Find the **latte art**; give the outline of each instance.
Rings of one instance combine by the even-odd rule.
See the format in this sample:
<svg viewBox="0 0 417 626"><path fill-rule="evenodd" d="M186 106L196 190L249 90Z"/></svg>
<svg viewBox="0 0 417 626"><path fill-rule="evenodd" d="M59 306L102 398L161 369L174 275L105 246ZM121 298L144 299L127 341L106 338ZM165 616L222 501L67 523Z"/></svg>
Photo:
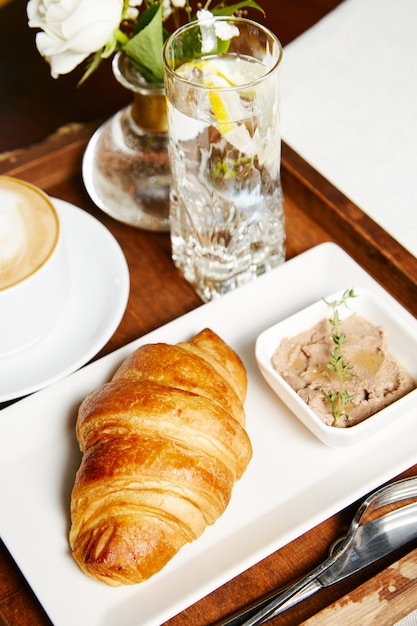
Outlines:
<svg viewBox="0 0 417 626"><path fill-rule="evenodd" d="M25 249L26 241L26 236L24 222L20 210L16 210L16 199L14 194L0 189L0 267L3 272L9 271L12 266L18 262L20 256Z"/></svg>
<svg viewBox="0 0 417 626"><path fill-rule="evenodd" d="M52 253L57 243L59 232L58 218L48 198L23 182L19 183L2 178L2 184L0 188L0 290L13 286L34 273L42 266Z"/></svg>
<svg viewBox="0 0 417 626"><path fill-rule="evenodd" d="M67 304L71 289L71 278L64 236L58 213L49 197L37 187L21 180L5 176L0 176L0 359L8 359L25 350L29 350L45 337L59 320Z"/></svg>

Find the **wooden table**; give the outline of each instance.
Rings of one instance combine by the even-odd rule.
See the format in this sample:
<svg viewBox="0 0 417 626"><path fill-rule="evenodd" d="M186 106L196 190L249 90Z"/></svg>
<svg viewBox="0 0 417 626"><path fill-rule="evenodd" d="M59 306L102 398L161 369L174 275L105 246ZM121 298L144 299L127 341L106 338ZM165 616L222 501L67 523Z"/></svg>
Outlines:
<svg viewBox="0 0 417 626"><path fill-rule="evenodd" d="M176 271L171 261L169 235L139 231L115 221L96 209L86 194L80 177L80 162L84 148L97 122L91 102L87 99L82 122L76 118L61 119L60 115L48 120L41 129L34 124L28 126L28 141L24 144L24 133L16 133L14 146L4 144L4 150L17 149L0 156L0 173L18 177L38 185L51 195L69 201L91 213L106 225L122 246L130 269L131 291L126 313L117 331L96 359L202 304L192 289ZM282 172L287 225L287 258L292 257L323 241L334 241L344 249L413 314L417 315L417 260L290 149L283 145ZM168 622L169 626L208 626L274 589L287 584L308 571L324 559L331 542L347 529L355 503L270 556ZM51 623L5 547L0 544L0 623L5 626L42 625ZM271 0L262 3L272 17L268 23L285 43L338 3L330 0L297 2ZM409 546L404 551L339 584L324 591L285 613L274 621L281 626L300 624L380 572L396 558L406 556L414 546ZM1 125L12 119L13 98L2 100ZM39 114L39 101L35 92L32 99L34 121ZM1 30L4 30L3 12L14 9L12 2L0 11ZM109 77L100 76L102 93ZM403 475L415 475L417 470L415 466ZM392 612L392 622L402 616ZM47 79L40 70L40 84ZM56 124L64 126L55 134ZM40 131L42 135L40 142L36 136ZM20 65L15 72L23 71ZM278 5L283 14L278 15Z"/></svg>

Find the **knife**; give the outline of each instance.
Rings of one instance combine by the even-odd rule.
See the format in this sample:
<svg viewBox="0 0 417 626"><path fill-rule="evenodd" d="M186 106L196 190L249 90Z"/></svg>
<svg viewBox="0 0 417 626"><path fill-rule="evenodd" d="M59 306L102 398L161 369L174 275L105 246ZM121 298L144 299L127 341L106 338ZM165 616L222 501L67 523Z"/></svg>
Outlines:
<svg viewBox="0 0 417 626"><path fill-rule="evenodd" d="M330 586L363 569L417 538L417 502L391 512L358 527L348 543L343 539L336 543L328 559L299 581L279 592L275 592L254 605L215 624L215 626L253 626L263 624L288 609L325 587Z"/></svg>

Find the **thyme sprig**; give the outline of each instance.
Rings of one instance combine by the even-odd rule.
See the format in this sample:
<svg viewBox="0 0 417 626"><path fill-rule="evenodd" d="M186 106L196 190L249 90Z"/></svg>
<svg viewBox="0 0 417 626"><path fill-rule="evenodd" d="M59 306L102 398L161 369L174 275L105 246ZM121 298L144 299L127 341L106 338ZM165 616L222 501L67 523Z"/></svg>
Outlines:
<svg viewBox="0 0 417 626"><path fill-rule="evenodd" d="M339 328L340 322L339 307L347 304L348 299L356 297L353 289L347 289L339 300L331 302L324 300L332 309L334 316L328 319L331 325L332 332L331 336L335 347L330 354L329 362L326 365L328 369L336 374L338 381L338 389L334 391L322 391L323 396L327 399L330 405L334 419L334 426L343 417L348 417L346 410L348 403L357 397L358 393L349 394L345 387L345 381L349 378L357 376L353 371L353 367L350 362L345 361L343 355L343 346L346 340L346 335Z"/></svg>

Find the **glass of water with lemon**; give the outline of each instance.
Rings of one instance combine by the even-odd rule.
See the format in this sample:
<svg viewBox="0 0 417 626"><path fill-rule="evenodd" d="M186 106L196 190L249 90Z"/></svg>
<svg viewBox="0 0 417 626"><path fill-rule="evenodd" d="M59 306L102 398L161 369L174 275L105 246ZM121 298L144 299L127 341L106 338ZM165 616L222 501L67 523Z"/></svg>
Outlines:
<svg viewBox="0 0 417 626"><path fill-rule="evenodd" d="M169 143L172 176L170 222L173 261L204 301L209 301L253 279L285 261L285 225L280 173L280 70L282 48L278 40L270 31L254 21L238 17L210 17L186 24L167 39L164 49L165 84L168 105Z"/></svg>

